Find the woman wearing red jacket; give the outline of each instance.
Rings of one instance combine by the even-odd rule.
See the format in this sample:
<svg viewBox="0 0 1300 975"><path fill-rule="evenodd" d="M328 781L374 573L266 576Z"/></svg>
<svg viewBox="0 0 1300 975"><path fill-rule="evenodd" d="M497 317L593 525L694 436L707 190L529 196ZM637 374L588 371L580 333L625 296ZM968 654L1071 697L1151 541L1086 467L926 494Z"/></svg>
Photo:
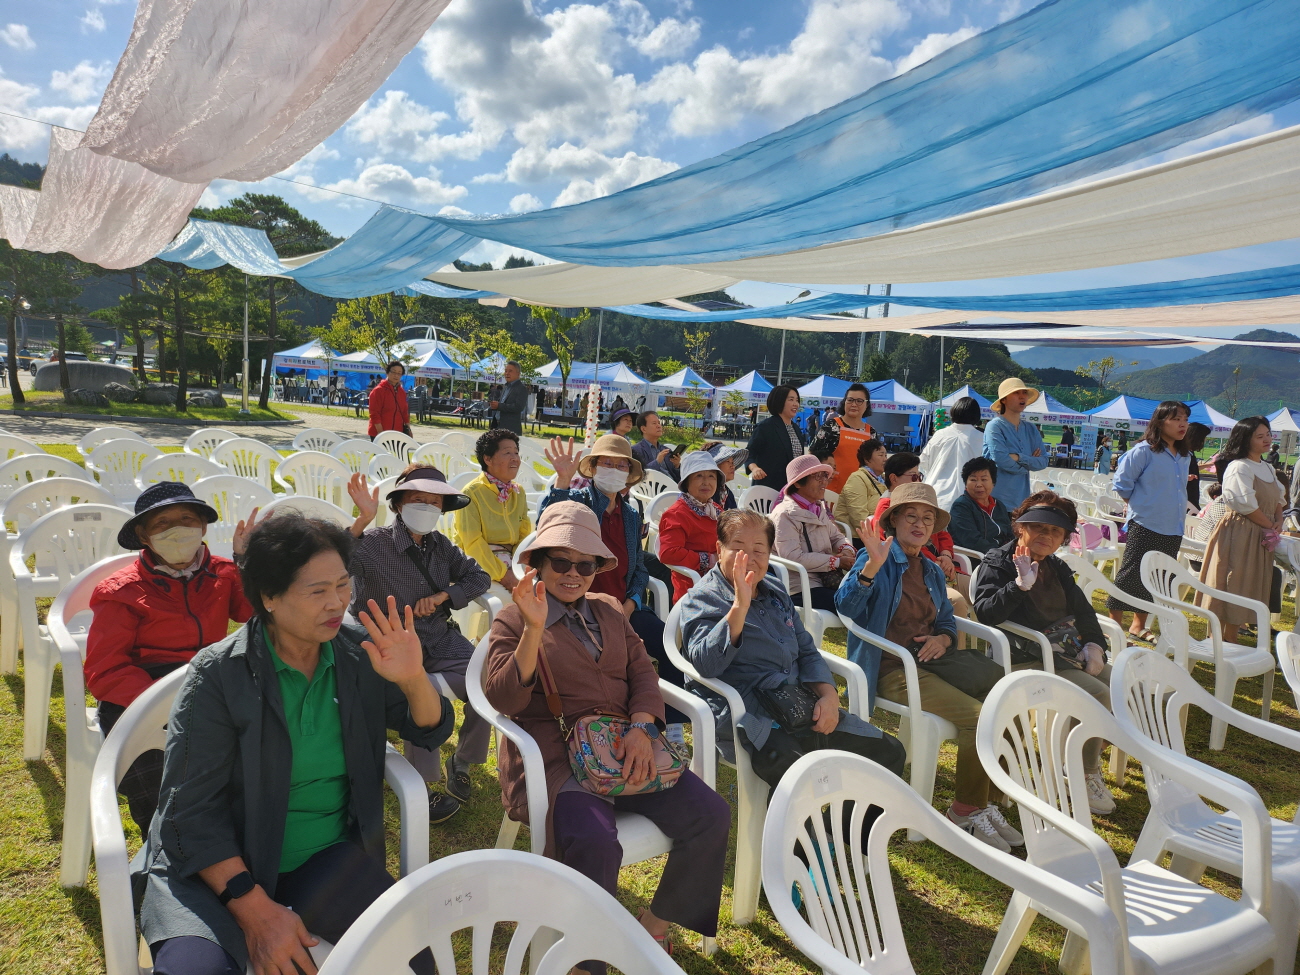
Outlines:
<svg viewBox="0 0 1300 975"><path fill-rule="evenodd" d="M371 391L369 397L369 417L368 436L373 440L375 436L387 430L395 430L411 435L409 410L406 392L402 384L405 371L404 364L395 360L388 363L386 369L387 381L378 383Z"/></svg>
<svg viewBox="0 0 1300 975"><path fill-rule="evenodd" d="M659 524L659 559L666 566L682 566L703 575L717 562L717 518L722 509L713 499L724 476L708 451L697 450L685 454L681 463L680 498L662 513ZM690 578L680 573L673 573L674 601L683 597L691 588Z"/></svg>
<svg viewBox="0 0 1300 975"><path fill-rule="evenodd" d="M84 669L87 687L97 700L101 728L106 735L134 699L164 675L188 663L198 650L227 637L230 621L244 623L252 614L234 561L213 555L202 541L208 524L217 521L217 511L195 497L187 484L163 481L146 489L135 502L135 516L122 526L117 541L123 548L141 550L139 559L100 582L89 601L93 617L88 633ZM157 803L163 760L162 750L150 750L137 758L120 784L134 820L146 834ZM239 522L234 538L234 553L241 554L257 513L255 508L247 522Z"/></svg>

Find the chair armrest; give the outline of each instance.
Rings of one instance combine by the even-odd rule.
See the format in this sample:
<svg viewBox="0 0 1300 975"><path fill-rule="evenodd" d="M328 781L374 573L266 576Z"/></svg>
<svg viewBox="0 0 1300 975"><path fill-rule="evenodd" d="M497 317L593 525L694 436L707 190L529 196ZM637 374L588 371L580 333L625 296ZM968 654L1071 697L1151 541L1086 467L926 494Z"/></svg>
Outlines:
<svg viewBox="0 0 1300 975"><path fill-rule="evenodd" d="M685 576L691 581L692 585L698 584L701 580L701 575L696 571L683 566L664 564L673 572L681 574Z"/></svg>
<svg viewBox="0 0 1300 975"><path fill-rule="evenodd" d="M702 698L661 678L658 682L666 702L690 716L694 743L690 766L692 771L716 791L716 770L717 764L715 715Z"/></svg>
<svg viewBox="0 0 1300 975"><path fill-rule="evenodd" d="M109 747L102 750L94 766L90 789L90 807L92 841L98 890L106 969L115 972L133 972L138 970L138 946L131 884L129 856L118 803L115 770L117 749Z"/></svg>
<svg viewBox="0 0 1300 975"><path fill-rule="evenodd" d="M959 633L967 633L989 642L992 648L992 657L1003 666L1005 674L1011 672L1010 644L1005 634L998 629L972 620L956 617L955 621Z"/></svg>
<svg viewBox="0 0 1300 975"><path fill-rule="evenodd" d="M982 553L974 549L966 547L954 545L953 549L954 554L964 556L969 564L972 559L982 561L986 553Z"/></svg>
<svg viewBox="0 0 1300 975"><path fill-rule="evenodd" d="M785 581L787 592L790 591L788 571L793 570L797 572L801 586L798 601L796 605L806 629L811 626L814 610L810 604L810 594L811 588L810 579L807 568L797 561L785 559L771 554L769 558L769 563L786 570Z"/></svg>
<svg viewBox="0 0 1300 975"><path fill-rule="evenodd" d="M489 617L488 622L489 627L503 608L502 601L496 596L489 593L483 593L470 601L477 605L487 612Z"/></svg>
<svg viewBox="0 0 1300 975"><path fill-rule="evenodd" d="M834 675L845 679L848 699L848 711L868 722L872 719L869 713L865 713L866 703L870 698L867 677L861 667L847 659L825 651L819 651L823 660Z"/></svg>
<svg viewBox="0 0 1300 975"><path fill-rule="evenodd" d="M385 749L385 780L397 796L401 820L399 858L401 876L406 876L429 863L429 826L428 791L422 778L415 768L389 743Z"/></svg>
<svg viewBox="0 0 1300 975"><path fill-rule="evenodd" d="M967 576L971 575L973 567L969 556L961 552L957 552L954 547L953 556L957 564Z"/></svg>
<svg viewBox="0 0 1300 975"><path fill-rule="evenodd" d="M545 845L545 825L549 804L546 787L545 766L541 751L535 740L512 719L496 710L489 702L481 687L467 680L467 693L470 699L470 705L502 735L518 748L524 766L531 839L533 852L541 854Z"/></svg>
<svg viewBox="0 0 1300 975"><path fill-rule="evenodd" d="M911 714L918 717L923 713L919 688L919 674L915 658L910 652L898 645L859 626L851 620L840 614L840 618L849 633L870 644L878 647L884 652L889 653L900 659L904 669L907 695L907 705Z"/></svg>
<svg viewBox="0 0 1300 975"><path fill-rule="evenodd" d="M1099 624L1108 641L1112 658L1117 657L1127 646L1126 632L1123 627L1108 616L1098 613L1097 618Z"/></svg>
<svg viewBox="0 0 1300 975"><path fill-rule="evenodd" d="M652 596L654 603L654 611L662 621L666 621L670 610L670 601L668 588L662 580L650 576L647 581L647 588Z"/></svg>
<svg viewBox="0 0 1300 975"><path fill-rule="evenodd" d="M1042 633L1009 621L1005 621L998 625L1000 629L1017 636L1037 642L1043 663L1043 669L1049 673L1054 673L1053 651L1050 643Z"/></svg>

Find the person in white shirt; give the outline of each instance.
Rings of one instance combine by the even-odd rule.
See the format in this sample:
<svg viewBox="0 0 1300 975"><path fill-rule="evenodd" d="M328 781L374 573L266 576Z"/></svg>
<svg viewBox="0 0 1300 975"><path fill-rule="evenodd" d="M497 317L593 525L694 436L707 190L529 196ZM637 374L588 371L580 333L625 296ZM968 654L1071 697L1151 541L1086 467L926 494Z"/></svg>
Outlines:
<svg viewBox="0 0 1300 975"><path fill-rule="evenodd" d="M951 412L952 423L937 432L922 451L920 468L926 482L935 488L940 506L945 510L951 509L952 505L966 490L961 471L966 461L983 455L983 435L978 427L981 417L979 402L971 397L961 397L954 405Z"/></svg>

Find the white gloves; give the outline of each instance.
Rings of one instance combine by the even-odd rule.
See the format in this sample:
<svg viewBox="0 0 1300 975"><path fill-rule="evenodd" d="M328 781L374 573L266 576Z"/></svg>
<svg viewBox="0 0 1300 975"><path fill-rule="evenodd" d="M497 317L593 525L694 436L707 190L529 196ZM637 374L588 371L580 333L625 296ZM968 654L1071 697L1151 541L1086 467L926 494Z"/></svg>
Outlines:
<svg viewBox="0 0 1300 975"><path fill-rule="evenodd" d="M1037 579L1038 566L1027 553L1023 555L1018 554L1013 557L1013 563L1016 569L1016 584L1022 590L1027 591L1031 589Z"/></svg>
<svg viewBox="0 0 1300 975"><path fill-rule="evenodd" d="M1103 648L1094 643L1088 643L1083 647L1084 659L1079 662L1083 664L1086 673L1092 676L1098 676L1105 665L1104 653Z"/></svg>

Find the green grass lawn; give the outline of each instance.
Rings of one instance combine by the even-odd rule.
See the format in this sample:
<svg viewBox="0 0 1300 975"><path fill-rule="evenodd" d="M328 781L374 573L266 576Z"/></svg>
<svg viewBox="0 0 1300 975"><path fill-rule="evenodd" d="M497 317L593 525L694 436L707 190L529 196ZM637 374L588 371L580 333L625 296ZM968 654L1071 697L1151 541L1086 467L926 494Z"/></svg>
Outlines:
<svg viewBox="0 0 1300 975"><path fill-rule="evenodd" d="M192 420L197 424L210 424L240 420L269 421L294 419L293 416L272 409L260 410L254 402L250 402L251 412L242 416L237 405L220 408L189 407L185 413L178 413L174 406L158 406L140 403L114 403L107 407L91 407L65 403L61 392L34 392L26 391L24 404L14 406L12 395L0 396L0 409L9 410L138 417L142 419L159 418L180 418Z"/></svg>
<svg viewBox="0 0 1300 975"><path fill-rule="evenodd" d="M62 888L58 882L59 847L63 810L65 703L56 673L46 753L38 763L21 760L23 683L21 673L0 678L0 864L0 972L43 974L103 972L102 945L94 871L86 888ZM928 843L910 844L899 833L890 845L899 904L913 967L924 975L976 972L982 968L1009 897L1009 890ZM686 972L781 975L814 971L813 966L788 941L762 899L756 922L742 929L729 923L735 839L726 872L718 953L708 960L699 954L695 935L680 935L675 959ZM1187 734L1189 753L1255 785L1274 817L1289 821L1295 814L1300 782L1300 756L1230 730L1225 751L1208 752L1209 720L1202 712L1192 711ZM493 846L502 815L493 759L474 771L474 798L453 820L431 829L431 857ZM1130 855L1148 809L1141 768L1130 762L1126 786L1115 790L1118 806L1113 816L1096 819L1096 826L1124 863ZM1063 940L1063 930L1039 917L1010 969L1017 975L1054 972ZM632 912L648 905L663 866L663 857L622 870L619 897ZM955 747L950 741L943 746L935 796L935 807L945 808L953 795ZM1275 680L1272 720L1300 730L1300 714L1283 680ZM1260 713L1261 680L1240 681L1235 705L1245 713ZM390 871L397 871L397 818L395 797L388 797ZM1205 883L1230 897L1240 895L1236 881L1209 873ZM735 775L722 767L717 786L735 807ZM843 630L828 633L826 648L844 656ZM141 841L123 806L132 852ZM1195 674L1204 686L1212 687L1212 671L1200 665ZM887 731L897 731L897 719L884 714L880 723ZM1294 605L1284 606L1283 627L1294 624ZM528 833L523 830L516 848L527 849ZM76 456L73 447L58 447L57 453Z"/></svg>

